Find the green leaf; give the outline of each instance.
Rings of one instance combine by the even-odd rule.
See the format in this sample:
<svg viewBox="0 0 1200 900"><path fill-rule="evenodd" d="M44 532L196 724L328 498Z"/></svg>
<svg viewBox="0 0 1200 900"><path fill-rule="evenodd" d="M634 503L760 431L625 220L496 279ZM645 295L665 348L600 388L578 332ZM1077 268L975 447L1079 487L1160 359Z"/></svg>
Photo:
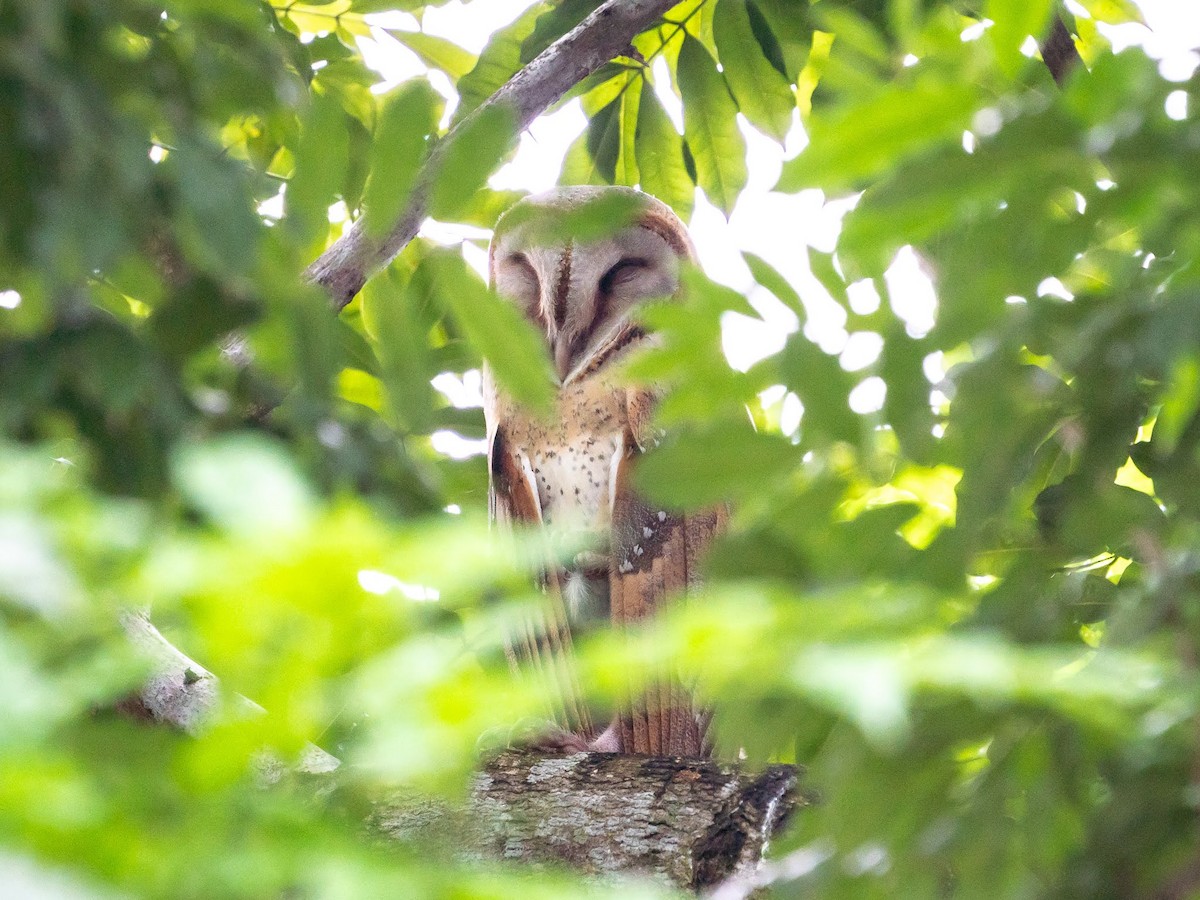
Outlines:
<svg viewBox="0 0 1200 900"><path fill-rule="evenodd" d="M754 31L747 0L720 0L714 11L714 36L724 76L740 110L752 124L782 143L791 127L793 112L796 108L796 98L786 79L765 55Z"/></svg>
<svg viewBox="0 0 1200 900"><path fill-rule="evenodd" d="M824 113L814 112L810 125L810 144L794 159L785 163L776 190L794 192L810 187L820 187L827 191L852 190L864 179L874 177L894 167L907 158L960 139L979 103L979 92L973 85L924 81L908 87L889 85L869 97Z"/></svg>
<svg viewBox="0 0 1200 900"><path fill-rule="evenodd" d="M436 7L445 5L449 0L351 0L348 6L356 12L363 14L396 10L419 12L423 11L425 7Z"/></svg>
<svg viewBox="0 0 1200 900"><path fill-rule="evenodd" d="M620 188L599 192L584 200L556 206L520 205L509 211L497 226L498 234L519 226L525 228L522 240L533 246L550 246L557 245L568 239L577 243L590 243L610 236L634 222L646 210L647 200L643 193L632 189Z"/></svg>
<svg viewBox="0 0 1200 900"><path fill-rule="evenodd" d="M797 292L782 274L762 257L745 251L742 256L758 284L769 291L797 315L802 324L807 318L807 312Z"/></svg>
<svg viewBox="0 0 1200 900"><path fill-rule="evenodd" d="M857 377L844 371L835 357L827 354L798 332L790 336L780 357L780 371L787 386L801 398L804 410L801 426L802 447L825 446L831 442L843 441L854 444L861 439L863 425L859 418L849 407L848 398Z"/></svg>
<svg viewBox="0 0 1200 900"><path fill-rule="evenodd" d="M172 153L164 165L175 171L182 208L179 212L177 227L187 238L189 247L209 268L241 273L252 271L256 257L255 250L259 236L260 223L250 202L239 165L221 154L215 146L202 144L185 144ZM328 167L321 176L337 172L339 148L335 134L328 160L322 160L319 165Z"/></svg>
<svg viewBox="0 0 1200 900"><path fill-rule="evenodd" d="M551 8L546 2L537 2L510 25L496 32L481 53L474 68L460 79L458 83L460 102L455 114L455 122L460 121L469 113L481 105L522 67L521 50L523 42L531 35L540 16Z"/></svg>
<svg viewBox="0 0 1200 900"><path fill-rule="evenodd" d="M390 97L385 100L371 147L370 162L370 175L363 193L364 212L363 226L366 233L373 238L382 237L393 227L408 202L419 171L428 154L430 135L436 131L442 104L439 97L425 79L415 79L405 83Z"/></svg>
<svg viewBox="0 0 1200 900"><path fill-rule="evenodd" d="M1021 47L1029 36L1039 39L1045 34L1055 4L1054 0L988 0L985 9L985 16L994 22L987 32L996 51L998 63L1005 74L1011 78L1015 77L1027 62L1027 58L1021 53Z"/></svg>
<svg viewBox="0 0 1200 900"><path fill-rule="evenodd" d="M594 116L582 135L573 141L565 153L558 180L560 185L588 185L599 186L612 183L605 179L588 146L592 136L592 126L596 120Z"/></svg>
<svg viewBox="0 0 1200 900"><path fill-rule="evenodd" d="M632 187L639 184L640 178L636 155L636 134L640 105L645 79L639 74L631 72L627 76L627 85L621 97L620 134L620 150L614 172L614 183Z"/></svg>
<svg viewBox="0 0 1200 900"><path fill-rule="evenodd" d="M586 133L586 145L589 157L592 161L597 175L602 182L612 184L616 177L616 168L621 149L622 99L618 98L599 110L589 121ZM588 183L595 183L589 176Z"/></svg>
<svg viewBox="0 0 1200 900"><path fill-rule="evenodd" d="M528 63L578 24L597 7L595 0L560 0L557 4L538 17L533 32L522 42L520 57L522 63Z"/></svg>
<svg viewBox="0 0 1200 900"><path fill-rule="evenodd" d="M824 253L810 247L807 252L809 268L812 273L830 295L845 308L849 309L849 300L846 290L846 280L838 270L832 253Z"/></svg>
<svg viewBox="0 0 1200 900"><path fill-rule="evenodd" d="M476 67L479 58L448 39L422 32L403 31L391 28L387 32L414 52L423 63L444 72L456 83Z"/></svg>
<svg viewBox="0 0 1200 900"><path fill-rule="evenodd" d="M452 312L456 325L485 358L500 384L518 401L538 411L547 412L551 407L554 396L554 379L544 340L524 318L515 305L496 296L468 269L460 256L452 253L441 253L429 259L435 285L442 300Z"/></svg>
<svg viewBox="0 0 1200 900"><path fill-rule="evenodd" d="M638 110L635 147L642 189L671 206L684 222L689 220L693 210L695 185L688 173L684 159L682 138L676 131L654 91L643 91Z"/></svg>
<svg viewBox="0 0 1200 900"><path fill-rule="evenodd" d="M640 313L641 322L657 337L655 349L632 356L624 370L636 382L671 388L660 402L656 415L659 423L667 428L683 423L705 422L714 418L743 420L745 404L762 388L749 374L732 370L724 357L722 346L722 320L730 311L753 318L755 311L739 292L709 280L695 267L684 267L681 296L645 307Z"/></svg>
<svg viewBox="0 0 1200 900"><path fill-rule="evenodd" d="M934 448L934 440L931 432L934 422L930 406L930 384L923 370L923 361L929 350L926 344L908 337L898 321L893 320L893 327L884 335L884 344L877 370L887 385L883 411L908 457L922 463L930 462Z"/></svg>
<svg viewBox="0 0 1200 900"><path fill-rule="evenodd" d="M301 531L310 524L315 512L312 495L283 446L258 436L239 434L203 443L182 446L173 461L174 477L184 495L214 522L232 534L257 542L269 541L279 535Z"/></svg>
<svg viewBox="0 0 1200 900"><path fill-rule="evenodd" d="M805 10L798 7L794 0L748 0L747 6L755 34L763 48L764 55L774 64L779 65L789 84L795 84L808 59L812 42L811 26Z"/></svg>
<svg viewBox="0 0 1200 900"><path fill-rule="evenodd" d="M427 430L431 421L433 405L433 391L430 380L436 373L430 358L427 333L429 329L416 308L418 297L396 270L393 266L367 281L360 298L364 321L375 339L375 346L390 406L405 431L423 432Z"/></svg>
<svg viewBox="0 0 1200 900"><path fill-rule="evenodd" d="M745 143L736 123L737 108L712 58L700 42L689 36L685 40L678 59L677 70L680 91L686 99L684 106L684 133L696 163L697 182L714 204L729 217L748 176L745 158Z"/></svg>
<svg viewBox="0 0 1200 900"><path fill-rule="evenodd" d="M516 124L514 112L508 106L495 104L479 110L478 114L460 123L447 138L431 189L430 212L435 218L451 221L469 207L474 197L486 184L488 178L516 142Z"/></svg>
<svg viewBox="0 0 1200 900"><path fill-rule="evenodd" d="M147 323L156 344L166 355L175 359L181 359L234 330L245 326L257 320L264 312L259 306L247 298L224 292L220 285L207 278L196 278L171 293L165 303L157 307Z"/></svg>
<svg viewBox="0 0 1200 900"><path fill-rule="evenodd" d="M675 506L694 508L753 495L762 483L781 483L800 458L797 448L777 435L755 433L744 420L712 423L704 430L679 433L638 460L636 476L638 486L649 498Z"/></svg>
<svg viewBox="0 0 1200 900"><path fill-rule="evenodd" d="M328 210L344 180L348 159L348 137L341 105L330 95L315 94L302 126L299 142L294 152L295 166L285 194L286 220L304 241L310 240L328 228Z"/></svg>
<svg viewBox="0 0 1200 900"><path fill-rule="evenodd" d="M1089 14L1093 19L1110 24L1120 24L1133 23L1146 24L1141 12L1134 0L1077 0L1080 4Z"/></svg>

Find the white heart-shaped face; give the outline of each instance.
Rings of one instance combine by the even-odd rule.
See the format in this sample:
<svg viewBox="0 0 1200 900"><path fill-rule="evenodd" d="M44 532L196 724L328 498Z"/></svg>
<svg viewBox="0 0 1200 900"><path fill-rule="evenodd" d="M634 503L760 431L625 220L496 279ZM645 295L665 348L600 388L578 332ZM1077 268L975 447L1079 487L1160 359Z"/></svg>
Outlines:
<svg viewBox="0 0 1200 900"><path fill-rule="evenodd" d="M517 304L524 314L546 335L560 378L565 381L571 372L584 365L629 321L630 310L645 299L668 297L678 289L680 261L690 255L690 244L683 225L669 212L654 207L632 223L601 239L579 242L546 234L545 222L538 222L537 207L544 207L549 214L560 213L580 190L569 189L525 200L521 224L498 232L491 249L492 283L499 294Z"/></svg>

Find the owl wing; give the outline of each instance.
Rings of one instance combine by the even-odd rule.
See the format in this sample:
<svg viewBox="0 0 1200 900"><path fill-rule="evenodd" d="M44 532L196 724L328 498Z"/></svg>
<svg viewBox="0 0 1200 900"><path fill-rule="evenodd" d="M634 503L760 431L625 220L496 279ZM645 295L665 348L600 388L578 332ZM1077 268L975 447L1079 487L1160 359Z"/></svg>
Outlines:
<svg viewBox="0 0 1200 900"><path fill-rule="evenodd" d="M558 566L548 559L542 570L543 602L538 609L527 610L506 638L507 655L514 670L539 682L551 706L550 718L565 730L591 740L596 736L586 707L582 701L575 670L570 626L563 598ZM534 474L527 457L508 446L501 423L489 443L489 513L497 527L511 532L517 526L543 526L542 512Z"/></svg>
<svg viewBox="0 0 1200 900"><path fill-rule="evenodd" d="M702 559L715 536L723 529L728 515L724 507L684 515L645 501L633 488L633 473L644 448L655 443L649 420L657 395L651 390L631 388L627 394L627 429L615 459L612 480L610 594L612 620L617 627L625 627L655 614L663 605L685 595L698 581ZM618 716L622 748L627 752L684 756L708 756L712 748L707 736L709 712L698 708L690 690L674 675L662 673L652 678L641 697L629 696L627 711Z"/></svg>

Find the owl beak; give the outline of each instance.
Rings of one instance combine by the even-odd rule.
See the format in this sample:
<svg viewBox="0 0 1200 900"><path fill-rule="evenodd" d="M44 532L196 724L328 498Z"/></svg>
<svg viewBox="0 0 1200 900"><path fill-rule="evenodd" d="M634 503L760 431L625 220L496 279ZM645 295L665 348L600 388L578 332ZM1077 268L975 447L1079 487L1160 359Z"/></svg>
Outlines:
<svg viewBox="0 0 1200 900"><path fill-rule="evenodd" d="M564 383L571 370L573 342L566 336L561 334L554 348L554 359L555 367L560 383Z"/></svg>

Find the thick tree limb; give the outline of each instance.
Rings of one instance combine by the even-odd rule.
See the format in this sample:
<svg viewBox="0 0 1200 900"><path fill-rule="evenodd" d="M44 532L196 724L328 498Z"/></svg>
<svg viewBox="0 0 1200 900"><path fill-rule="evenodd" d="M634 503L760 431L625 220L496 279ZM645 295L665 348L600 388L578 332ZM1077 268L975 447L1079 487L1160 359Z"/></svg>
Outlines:
<svg viewBox="0 0 1200 900"><path fill-rule="evenodd" d="M595 753L554 756L509 750L486 763L475 782L468 808L456 815L405 795L377 805L372 824L386 835L402 841L439 828L469 856L518 860L534 864L566 864L589 875L641 874L695 891L706 891L734 876L747 877L758 865L768 841L796 808L809 802L797 789L798 770L790 766L771 766L760 773L749 773L711 760Z"/></svg>
<svg viewBox="0 0 1200 900"><path fill-rule="evenodd" d="M355 225L316 260L305 273L309 280L327 289L338 311L351 301L372 274L393 260L416 234L427 214L430 180L439 167L444 150L456 132L490 108L504 105L512 111L518 132L528 127L536 118L578 82L627 49L633 37L650 27L679 0L607 0L578 26L541 53L447 135L429 156L406 207L397 223L383 240L371 240Z"/></svg>

